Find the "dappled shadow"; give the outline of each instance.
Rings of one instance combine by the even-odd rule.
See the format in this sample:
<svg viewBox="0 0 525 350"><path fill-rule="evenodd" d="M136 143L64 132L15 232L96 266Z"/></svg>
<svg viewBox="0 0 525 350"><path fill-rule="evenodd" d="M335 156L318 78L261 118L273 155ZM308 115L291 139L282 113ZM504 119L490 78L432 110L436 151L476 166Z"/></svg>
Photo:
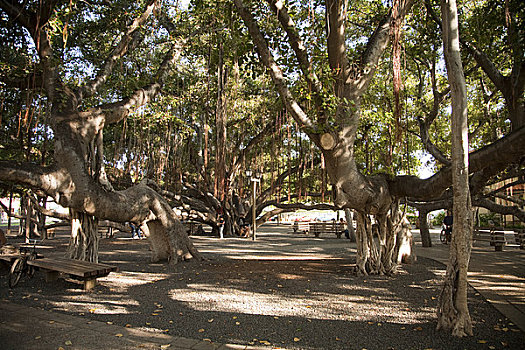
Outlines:
<svg viewBox="0 0 525 350"><path fill-rule="evenodd" d="M234 244L239 251L213 254L209 261L182 263L171 269L164 263L150 264L147 242L120 239L104 240L101 245L101 261L118 265L120 271L103 278L93 293L86 293L65 281L49 284L45 284L40 274L30 281L24 281L16 292L7 290L4 273L0 282L0 298L100 321L102 326L129 325L129 330L134 332L151 331L160 336L167 334L224 343L267 345L301 349L383 349L391 347L397 349L437 349L478 348L480 339L486 341L486 346L502 347L501 342L506 343L509 348L520 348L523 336L473 290L469 291L470 310L475 324L474 338L458 339L452 338L445 332L435 331L435 314L437 299L443 273L443 265L428 259L420 258L417 264L405 266L395 277L379 276L356 277L353 273L354 259L345 251L352 250L344 240L328 239L318 241L305 237L277 237L269 237L267 249L263 238L255 244L247 240L231 239L231 242L208 238L204 247L216 245L226 250L225 245ZM281 251L282 255L278 261L272 257ZM258 255L259 259L247 258ZM245 255L243 249L251 251ZM314 252L320 252L321 259Z"/></svg>

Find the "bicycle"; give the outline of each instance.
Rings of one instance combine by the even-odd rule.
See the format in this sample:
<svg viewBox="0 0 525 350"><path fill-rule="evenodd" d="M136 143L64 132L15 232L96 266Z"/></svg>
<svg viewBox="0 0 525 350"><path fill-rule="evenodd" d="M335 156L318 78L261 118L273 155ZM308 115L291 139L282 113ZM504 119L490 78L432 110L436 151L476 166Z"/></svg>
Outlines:
<svg viewBox="0 0 525 350"><path fill-rule="evenodd" d="M31 248L26 246L21 246L19 250L20 250L20 257L16 258L11 266L9 274L9 287L13 288L17 285L21 278L23 274L24 274L30 278L34 277L35 268L26 262L37 259L36 244L37 240L33 240L33 247L32 251ZM31 239L29 243L31 244Z"/></svg>
<svg viewBox="0 0 525 350"><path fill-rule="evenodd" d="M449 226L444 226L440 234L440 240L442 244L447 244L451 242L452 232L452 228Z"/></svg>

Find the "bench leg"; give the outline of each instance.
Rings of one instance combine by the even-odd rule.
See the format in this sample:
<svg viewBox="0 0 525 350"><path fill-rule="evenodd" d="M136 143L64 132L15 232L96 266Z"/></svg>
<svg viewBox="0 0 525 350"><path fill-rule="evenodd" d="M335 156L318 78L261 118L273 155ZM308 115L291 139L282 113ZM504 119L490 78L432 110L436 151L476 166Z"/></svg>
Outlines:
<svg viewBox="0 0 525 350"><path fill-rule="evenodd" d="M96 278L92 278L94 279L88 279L84 280L84 289L85 291L89 291L93 289L96 285Z"/></svg>
<svg viewBox="0 0 525 350"><path fill-rule="evenodd" d="M494 244L495 248L495 251L499 251L499 252L503 251L503 244L494 243L496 244Z"/></svg>
<svg viewBox="0 0 525 350"><path fill-rule="evenodd" d="M52 282L58 280L59 276L59 272L55 271L46 271L45 274L45 281L48 282Z"/></svg>

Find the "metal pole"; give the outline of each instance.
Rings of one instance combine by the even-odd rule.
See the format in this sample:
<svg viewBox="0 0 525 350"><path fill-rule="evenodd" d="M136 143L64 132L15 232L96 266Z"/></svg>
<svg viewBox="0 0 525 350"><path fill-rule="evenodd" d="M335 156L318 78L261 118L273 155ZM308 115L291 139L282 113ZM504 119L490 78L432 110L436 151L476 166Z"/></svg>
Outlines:
<svg viewBox="0 0 525 350"><path fill-rule="evenodd" d="M11 219L12 209L13 195L13 191L11 187L9 202L8 215L8 223L6 235L9 236L11 233Z"/></svg>
<svg viewBox="0 0 525 350"><path fill-rule="evenodd" d="M255 179L252 178L251 180L253 183L253 204L252 208L253 224L253 241L257 240L256 239L256 183Z"/></svg>

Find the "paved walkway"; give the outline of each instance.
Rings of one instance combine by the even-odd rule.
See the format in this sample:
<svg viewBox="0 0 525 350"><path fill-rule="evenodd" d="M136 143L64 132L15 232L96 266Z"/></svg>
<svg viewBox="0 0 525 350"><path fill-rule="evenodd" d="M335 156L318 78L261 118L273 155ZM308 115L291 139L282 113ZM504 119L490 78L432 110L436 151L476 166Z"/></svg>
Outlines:
<svg viewBox="0 0 525 350"><path fill-rule="evenodd" d="M2 349L112 349L177 349L194 350L217 349L240 349L251 350L272 348L263 346L249 346L215 343L178 337L123 327L73 316L32 308L2 300L0 304L0 343ZM261 231L258 241L231 239L218 240L214 238L197 237L195 241L198 248L209 257L225 256L231 258L254 259L311 259L313 254L315 259L339 258L349 254L355 254L355 244L342 244L341 240L278 234L290 231L274 226L266 226ZM495 252L488 247L474 247L471 260L469 277L471 285L520 329L525 331L525 252L515 249L502 252ZM432 248L423 248L416 241L416 252L419 256L426 257L445 263L448 256L448 247L436 241Z"/></svg>
<svg viewBox="0 0 525 350"><path fill-rule="evenodd" d="M525 250L520 250L516 248L507 248L502 252L498 252L494 251L494 247L490 247L486 241L485 244L479 246L475 243L472 251L468 274L469 284L473 287L488 301L519 328L525 332ZM432 248L424 248L416 244L416 255L429 258L446 264L449 256L449 246L434 241Z"/></svg>

